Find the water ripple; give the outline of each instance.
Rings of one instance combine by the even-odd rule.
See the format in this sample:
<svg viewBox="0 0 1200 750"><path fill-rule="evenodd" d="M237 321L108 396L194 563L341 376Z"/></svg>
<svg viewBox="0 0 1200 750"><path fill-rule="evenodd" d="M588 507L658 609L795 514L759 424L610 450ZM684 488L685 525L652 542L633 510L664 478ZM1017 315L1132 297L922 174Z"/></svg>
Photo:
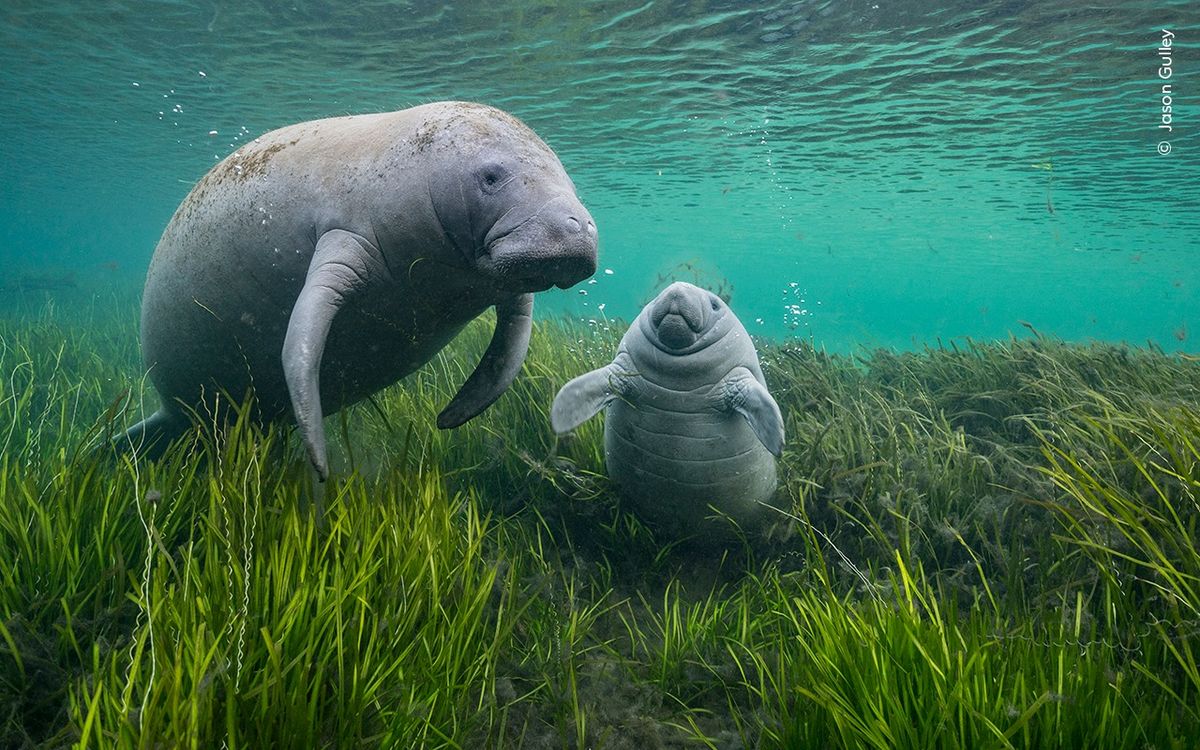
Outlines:
<svg viewBox="0 0 1200 750"><path fill-rule="evenodd" d="M933 8L916 0L804 0L747 4L733 0L590 0L564 5L543 0L450 4L421 0L332 3L307 0L192 3L172 0L94 4L20 0L0 8L0 138L6 212L49 199L71 183L102 205L127 189L151 196L145 226L158 228L187 187L217 159L259 132L307 118L399 108L442 98L477 99L512 109L558 150L590 204L633 223L636 210L648 222L690 206L736 230L729 243L757 235L790 237L803 224L822 241L805 240L811 252L872 237L912 237L916 247L955 245L961 258L991 256L989 240L1005 227L1028 227L1017 242L1052 241L1071 248L1142 248L1150 231L1163 252L1195 252L1200 231L1200 122L1179 129L1169 161L1158 157L1157 38L1165 24L1186 40L1173 81L1189 103L1200 90L1200 12L1194 2L1127 2L1062 6L1022 0ZM1179 116L1198 117L1193 103Z"/></svg>

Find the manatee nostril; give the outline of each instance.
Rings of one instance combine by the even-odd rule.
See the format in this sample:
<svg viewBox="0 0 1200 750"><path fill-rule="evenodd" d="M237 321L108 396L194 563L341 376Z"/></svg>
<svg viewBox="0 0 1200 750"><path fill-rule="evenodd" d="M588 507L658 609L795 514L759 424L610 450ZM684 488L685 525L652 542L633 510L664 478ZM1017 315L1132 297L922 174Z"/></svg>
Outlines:
<svg viewBox="0 0 1200 750"><path fill-rule="evenodd" d="M575 232L579 231L581 227L579 220L574 217L567 217L567 225L570 231Z"/></svg>
<svg viewBox="0 0 1200 750"><path fill-rule="evenodd" d="M587 230L589 234L594 236L596 233L596 227L593 221L589 220L587 223Z"/></svg>

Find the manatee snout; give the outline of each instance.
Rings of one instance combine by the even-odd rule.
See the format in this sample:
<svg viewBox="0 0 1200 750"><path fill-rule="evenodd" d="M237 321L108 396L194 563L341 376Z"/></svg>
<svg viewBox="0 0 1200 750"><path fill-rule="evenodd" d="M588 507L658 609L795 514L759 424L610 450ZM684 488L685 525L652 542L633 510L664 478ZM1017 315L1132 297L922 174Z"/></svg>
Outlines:
<svg viewBox="0 0 1200 750"><path fill-rule="evenodd" d="M507 286L529 291L539 291L555 286L565 289L594 274L596 269L598 240L596 225L589 212L574 198L561 197L547 202L533 215L510 228L498 228L492 232L498 235L487 243L481 264L494 276L505 281Z"/></svg>
<svg viewBox="0 0 1200 750"><path fill-rule="evenodd" d="M707 302L701 290L677 282L666 289L652 304L650 311L650 318L659 339L664 345L672 349L684 349L694 344L705 328L706 320L704 306Z"/></svg>

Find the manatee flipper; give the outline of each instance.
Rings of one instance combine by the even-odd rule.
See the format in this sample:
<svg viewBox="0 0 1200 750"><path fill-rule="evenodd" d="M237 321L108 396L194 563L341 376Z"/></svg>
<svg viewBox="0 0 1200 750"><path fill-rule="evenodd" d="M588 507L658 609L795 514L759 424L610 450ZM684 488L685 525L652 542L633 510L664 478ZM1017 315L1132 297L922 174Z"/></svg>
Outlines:
<svg viewBox="0 0 1200 750"><path fill-rule="evenodd" d="M317 242L304 285L292 310L282 351L282 364L295 418L310 460L322 482L328 477L328 463L319 382L320 366L332 321L339 309L355 296L374 284L390 282L390 273L378 249L365 238L343 230L332 230L322 235Z"/></svg>
<svg viewBox="0 0 1200 750"><path fill-rule="evenodd" d="M116 439L114 446L120 453L128 452L140 457L157 459L174 440L187 431L190 425L189 421L175 410L162 407L150 416L128 429L121 437Z"/></svg>
<svg viewBox="0 0 1200 750"><path fill-rule="evenodd" d="M746 367L735 367L714 388L714 395L718 410L737 412L744 417L761 443L777 458L781 455L784 438L783 420L779 407L764 385L758 381Z"/></svg>
<svg viewBox="0 0 1200 750"><path fill-rule="evenodd" d="M519 372L528 349L532 326L533 294L524 293L503 300L495 305L497 317L494 333L488 347L474 371L451 401L437 417L437 426L442 429L457 427L476 416L494 402L511 384Z"/></svg>
<svg viewBox="0 0 1200 750"><path fill-rule="evenodd" d="M615 399L629 391L629 378L633 373L626 363L626 357L623 352L609 365L576 377L564 385L556 395L551 408L551 426L558 435L569 432L598 413Z"/></svg>

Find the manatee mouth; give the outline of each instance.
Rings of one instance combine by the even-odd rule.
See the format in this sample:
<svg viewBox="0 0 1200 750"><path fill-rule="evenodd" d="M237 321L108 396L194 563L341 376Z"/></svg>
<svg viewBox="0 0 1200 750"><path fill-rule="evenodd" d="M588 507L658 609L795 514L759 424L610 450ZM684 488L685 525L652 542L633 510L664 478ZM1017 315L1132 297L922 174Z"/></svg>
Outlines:
<svg viewBox="0 0 1200 750"><path fill-rule="evenodd" d="M555 286L565 290L595 273L596 262L594 250L570 242L532 243L515 232L500 237L484 248L477 261L478 268L508 290L524 292L540 292Z"/></svg>
<svg viewBox="0 0 1200 750"><path fill-rule="evenodd" d="M667 313L657 324L656 329L659 339L666 347L673 349L684 349L694 344L698 337L698 332L692 329L690 324L683 315L676 313Z"/></svg>
<svg viewBox="0 0 1200 750"><path fill-rule="evenodd" d="M703 308L694 296L677 292L673 290L661 298L652 310L650 317L659 339L664 345L671 349L684 349L694 344L705 328L706 321Z"/></svg>
<svg viewBox="0 0 1200 750"><path fill-rule="evenodd" d="M643 312L641 322L643 332L658 348L667 353L678 355L688 354L705 348L724 335L725 328L721 323L727 311L718 298L710 292L685 282L675 282L656 297Z"/></svg>
<svg viewBox="0 0 1200 750"><path fill-rule="evenodd" d="M485 238L477 259L479 269L501 283L505 288L525 292L542 291L554 286L565 290L595 273L597 260L597 235L595 225L584 209L576 204L578 217L564 211L553 212L546 208L520 221L501 227L495 225Z"/></svg>

